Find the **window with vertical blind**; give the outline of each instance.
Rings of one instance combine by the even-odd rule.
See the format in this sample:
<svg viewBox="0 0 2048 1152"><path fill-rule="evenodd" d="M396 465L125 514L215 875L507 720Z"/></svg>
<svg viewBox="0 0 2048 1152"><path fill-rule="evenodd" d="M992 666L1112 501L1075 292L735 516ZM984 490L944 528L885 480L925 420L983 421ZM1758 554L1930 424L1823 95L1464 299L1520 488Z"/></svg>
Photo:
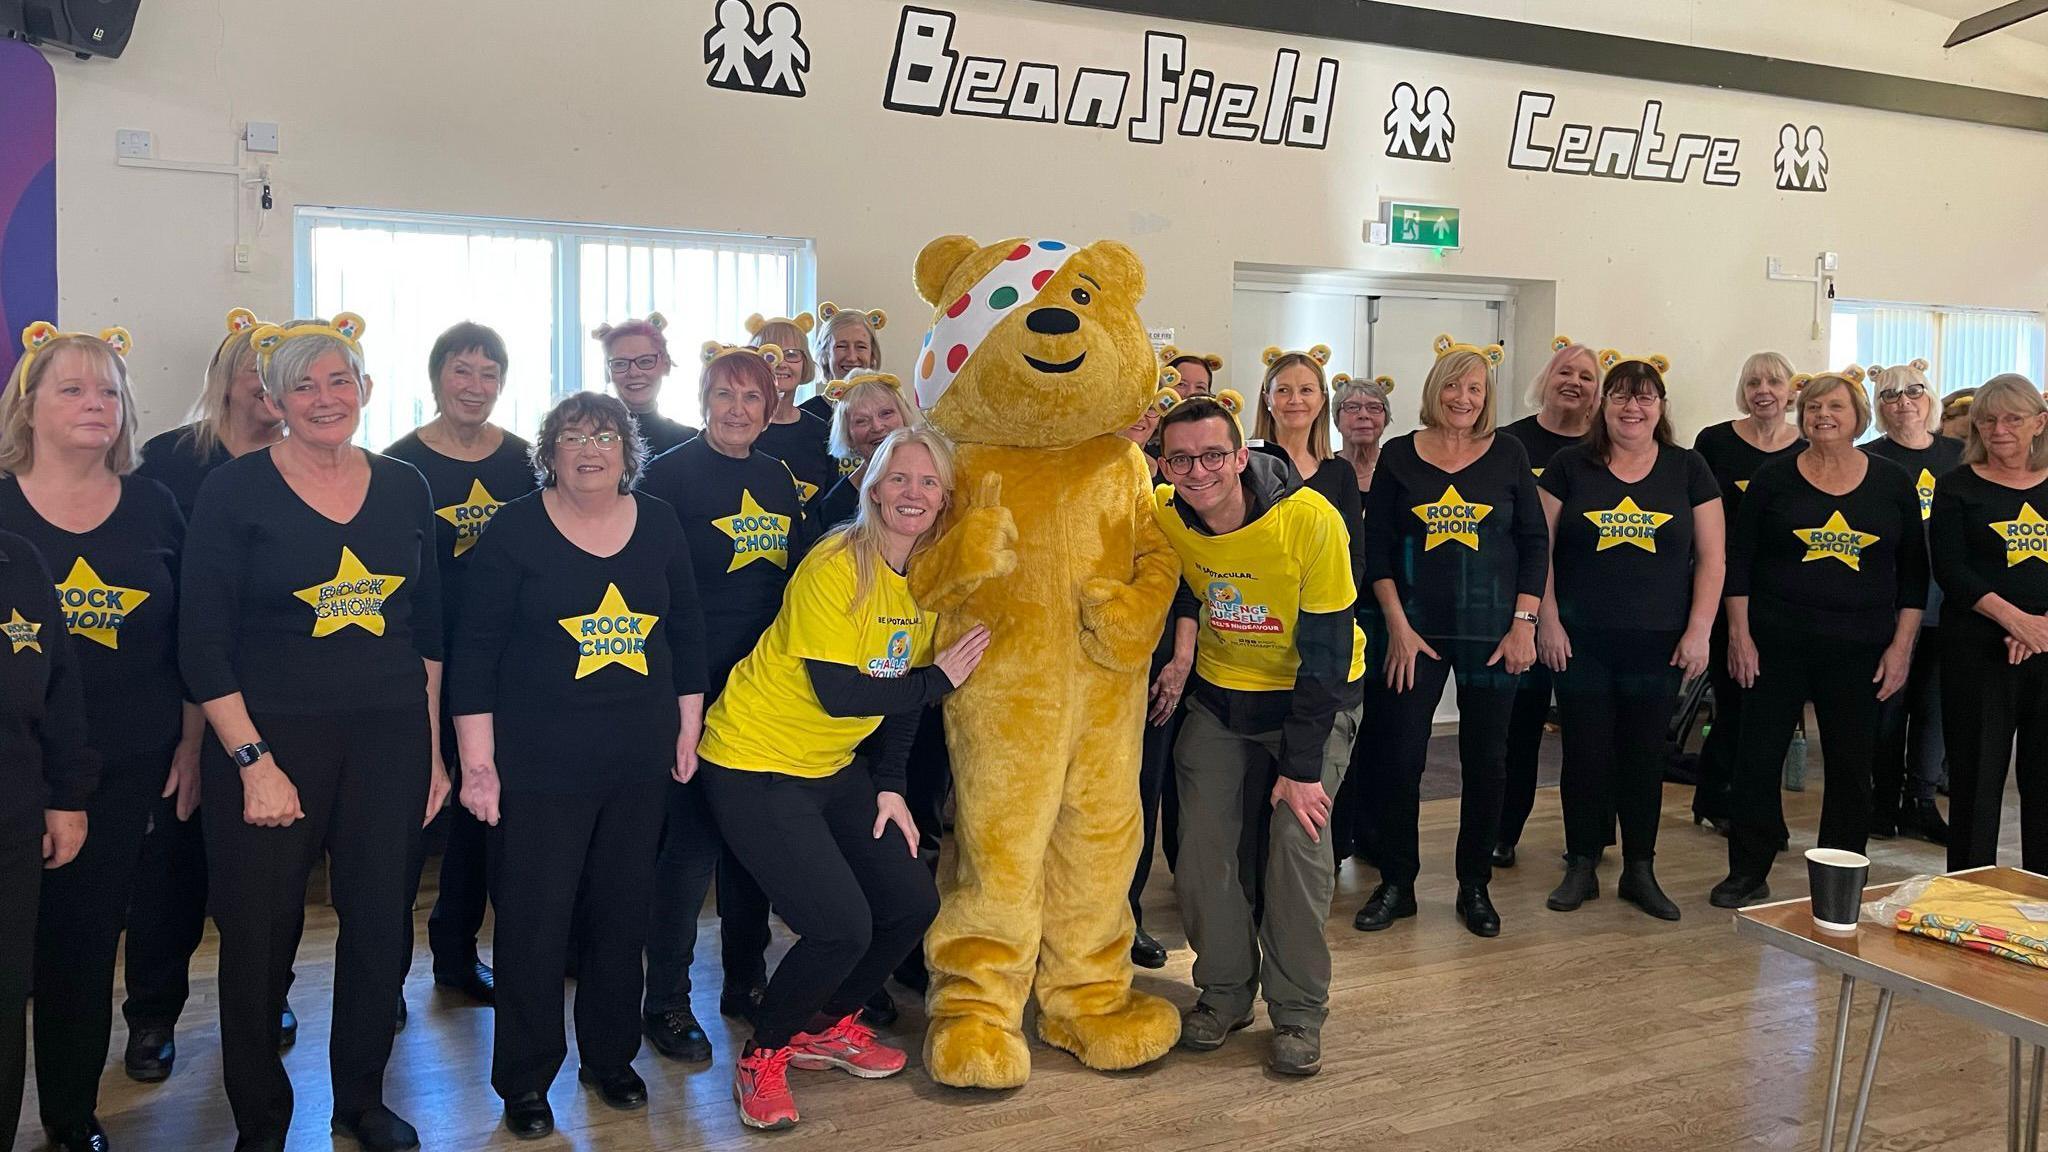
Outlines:
<svg viewBox="0 0 2048 1152"><path fill-rule="evenodd" d="M695 383L696 349L706 340L739 342L747 315L793 315L813 293L812 245L808 240L702 232L642 229L304 206L297 211L295 315L328 317L347 310L365 319L364 354L375 386L358 434L359 443L380 449L434 416L426 365L433 340L448 327L465 319L492 326L505 338L510 363L494 421L529 439L553 401L574 391L606 389L602 352L589 333L602 324L661 311L677 366L660 399L665 415L700 425Z"/></svg>
<svg viewBox="0 0 2048 1152"><path fill-rule="evenodd" d="M2044 352L2048 352L2048 329L2041 314L2033 312L1849 301L1834 304L1830 344L1830 365L1840 367L1850 363L1892 365L1924 358L1930 365L1929 380L1941 395L1976 386L2001 373L2019 373L2039 386L2045 382Z"/></svg>

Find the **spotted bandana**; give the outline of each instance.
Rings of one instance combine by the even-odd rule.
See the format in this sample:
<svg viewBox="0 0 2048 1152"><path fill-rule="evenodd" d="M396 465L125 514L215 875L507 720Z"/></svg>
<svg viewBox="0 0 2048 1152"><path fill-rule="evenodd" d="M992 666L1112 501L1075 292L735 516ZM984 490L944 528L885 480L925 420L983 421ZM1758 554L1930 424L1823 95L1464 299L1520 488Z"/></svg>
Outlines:
<svg viewBox="0 0 2048 1152"><path fill-rule="evenodd" d="M928 410L936 405L975 349L1006 316L1032 299L1075 251L1064 242L1053 240L1020 241L1004 259L941 313L924 340L916 374L915 386L920 406Z"/></svg>

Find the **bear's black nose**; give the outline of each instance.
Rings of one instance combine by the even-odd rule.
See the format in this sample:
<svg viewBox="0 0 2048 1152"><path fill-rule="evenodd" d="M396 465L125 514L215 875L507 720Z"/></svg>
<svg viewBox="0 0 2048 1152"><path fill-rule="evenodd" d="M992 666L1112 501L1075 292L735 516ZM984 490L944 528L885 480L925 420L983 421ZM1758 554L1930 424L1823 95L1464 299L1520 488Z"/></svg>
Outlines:
<svg viewBox="0 0 2048 1152"><path fill-rule="evenodd" d="M1069 309L1052 307L1034 309L1027 317L1027 329L1034 333L1044 335L1061 335L1076 332L1080 326L1079 318Z"/></svg>

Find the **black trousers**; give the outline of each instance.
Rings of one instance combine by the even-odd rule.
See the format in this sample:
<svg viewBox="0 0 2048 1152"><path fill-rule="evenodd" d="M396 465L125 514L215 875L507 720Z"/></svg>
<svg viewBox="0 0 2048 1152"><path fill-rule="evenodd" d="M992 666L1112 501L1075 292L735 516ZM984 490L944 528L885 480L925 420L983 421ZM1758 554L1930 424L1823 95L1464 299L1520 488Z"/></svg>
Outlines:
<svg viewBox="0 0 2048 1152"><path fill-rule="evenodd" d="M142 845L128 910L123 1013L130 1030L174 1027L188 998L190 960L203 937L206 916L207 868L201 812L194 812L189 820L178 821L174 797L157 799Z"/></svg>
<svg viewBox="0 0 2048 1152"><path fill-rule="evenodd" d="M1554 690L1554 675L1547 666L1537 662L1522 674L1516 689L1507 729L1504 784L1498 842L1506 847L1518 844L1525 824L1533 809L1537 784L1540 747Z"/></svg>
<svg viewBox="0 0 2048 1152"><path fill-rule="evenodd" d="M202 768L212 913L219 929L219 983L223 1080L242 1137L281 1139L289 1129L294 1095L277 1049L280 1011L300 933L309 872L323 852L329 860L330 895L338 918L329 1060L335 1112L349 1115L380 1103L410 935L406 890L408 867L425 813L431 745L424 699L415 707L324 715L256 714L252 718L298 791L305 818L281 829L245 823L241 774L215 740L204 745Z"/></svg>
<svg viewBox="0 0 2048 1152"><path fill-rule="evenodd" d="M1728 673L1726 613L1717 616L1710 633L1708 676L1713 699L1713 722L1700 751L1693 807L1695 817L1702 820L1719 820L1731 817L1733 808L1732 790L1735 775L1745 691Z"/></svg>
<svg viewBox="0 0 2048 1152"><path fill-rule="evenodd" d="M937 891L931 874L893 827L874 838L875 791L868 774L857 765L821 779L727 769L705 761L699 769L724 838L764 888L781 917L798 938L778 965L760 1008L752 1043L767 1050L786 1046L794 1033L809 1028L820 1013L835 1019L857 1011L918 942L937 913Z"/></svg>
<svg viewBox="0 0 2048 1152"><path fill-rule="evenodd" d="M461 776L456 741L451 717L443 716L441 743L444 764L451 780L451 800L421 838L410 865L407 909L415 908L430 841L439 840L442 846L436 901L429 918L428 940L435 976L457 980L473 972L478 961L477 938L484 921L489 897L487 827L459 804ZM409 918L407 966L410 970L412 944Z"/></svg>
<svg viewBox="0 0 2048 1152"><path fill-rule="evenodd" d="M931 706L924 709L906 766L906 804L920 833L919 858L936 878L944 828L943 810L951 788L951 765L941 706ZM898 980L913 988L922 988L929 981L922 947L913 947L894 969Z"/></svg>
<svg viewBox="0 0 2048 1152"><path fill-rule="evenodd" d="M42 817L38 810L32 821L0 827L0 1150L12 1148L23 1095L26 1053L26 1005L32 980L41 889L45 875L41 853Z"/></svg>
<svg viewBox="0 0 2048 1152"><path fill-rule="evenodd" d="M1572 653L1565 672L1556 676L1564 758L1560 787L1568 854L1595 858L1610 841L1618 817L1625 861L1653 860L1662 802L1665 737L1682 673L1669 664L1680 635L1677 631L1621 629L1581 629L1571 634Z"/></svg>
<svg viewBox="0 0 2048 1152"><path fill-rule="evenodd" d="M35 1054L41 1118L46 1129L63 1130L86 1123L96 1111L99 1083L110 1041L115 962L146 827L167 775L172 750L169 746L148 753L106 759L101 785L87 806L88 836L76 860L52 872L43 880L35 959Z"/></svg>
<svg viewBox="0 0 2048 1152"><path fill-rule="evenodd" d="M652 899L646 946L645 999L643 1009L650 1016L690 1010L691 978L700 914L725 850L699 777L686 784L669 780L664 793L665 814L652 881ZM728 907L723 891L718 904L724 937L731 942L742 910Z"/></svg>
<svg viewBox="0 0 2048 1152"><path fill-rule="evenodd" d="M2048 658L2035 656L2014 667L2005 660L2002 629L1957 604L1958 611L1945 617L1940 629L1943 724L1947 734L1951 784L1948 865L1950 870L1995 864L2002 820L2002 804L2008 764L2013 762L2020 794L2021 868L2048 873Z"/></svg>
<svg viewBox="0 0 2048 1152"><path fill-rule="evenodd" d="M1817 846L1863 852L1867 846L1870 812L1870 772L1880 711L1873 679L1886 642L1853 642L1770 625L1751 627L1758 654L1758 674L1745 699L1733 793L1733 821L1729 841L1729 874L1760 879L1767 876L1788 830L1784 822L1781 785L1783 762L1807 701L1813 702L1824 754L1825 781Z"/></svg>
<svg viewBox="0 0 2048 1152"><path fill-rule="evenodd" d="M562 1007L572 924L577 928L578 980L574 1007L579 1055L583 1068L606 1075L625 1069L640 1049L641 954L647 940L649 903L671 780L659 776L594 793L504 792L499 823L490 835L496 916L493 944L497 993L491 1086L505 1099L530 1091L546 1093L567 1055ZM578 918L578 890L589 895Z"/></svg>
<svg viewBox="0 0 2048 1152"><path fill-rule="evenodd" d="M1141 929L1143 924L1141 898L1150 876L1153 858L1158 839L1162 792L1166 782L1173 774L1173 749L1185 714L1183 707L1177 704L1164 726L1154 726L1147 720L1143 731L1139 783L1143 830L1142 849L1138 858L1129 894L1129 901L1136 926Z"/></svg>
<svg viewBox="0 0 2048 1152"><path fill-rule="evenodd" d="M1873 763L1872 811L1887 818L1905 803L1934 799L1946 756L1941 711L1940 645L1938 628L1922 628L1917 639L1907 683L1900 692L1881 704L1881 716Z"/></svg>
<svg viewBox="0 0 2048 1152"><path fill-rule="evenodd" d="M1409 888L1419 874L1419 784L1425 769L1434 712L1447 679L1456 673L1462 791L1455 871L1461 884L1485 884L1491 880L1490 856L1498 831L1505 766L1507 729L1518 678L1485 663L1499 641L1424 638L1442 659L1417 655L1414 684L1408 691L1384 695L1388 714L1381 732L1386 747L1375 791L1378 811L1377 860L1383 882ZM1369 669L1367 676L1383 675L1383 668Z"/></svg>

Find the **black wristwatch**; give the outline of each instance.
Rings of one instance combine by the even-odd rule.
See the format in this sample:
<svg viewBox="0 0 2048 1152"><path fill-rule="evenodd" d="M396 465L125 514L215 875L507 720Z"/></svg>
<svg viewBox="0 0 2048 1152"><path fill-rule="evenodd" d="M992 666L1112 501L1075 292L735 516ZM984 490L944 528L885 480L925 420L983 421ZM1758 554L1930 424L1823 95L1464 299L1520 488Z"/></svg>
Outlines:
<svg viewBox="0 0 2048 1152"><path fill-rule="evenodd" d="M246 768L252 766L271 752L266 742L259 741L242 745L232 750L230 755L240 768Z"/></svg>

